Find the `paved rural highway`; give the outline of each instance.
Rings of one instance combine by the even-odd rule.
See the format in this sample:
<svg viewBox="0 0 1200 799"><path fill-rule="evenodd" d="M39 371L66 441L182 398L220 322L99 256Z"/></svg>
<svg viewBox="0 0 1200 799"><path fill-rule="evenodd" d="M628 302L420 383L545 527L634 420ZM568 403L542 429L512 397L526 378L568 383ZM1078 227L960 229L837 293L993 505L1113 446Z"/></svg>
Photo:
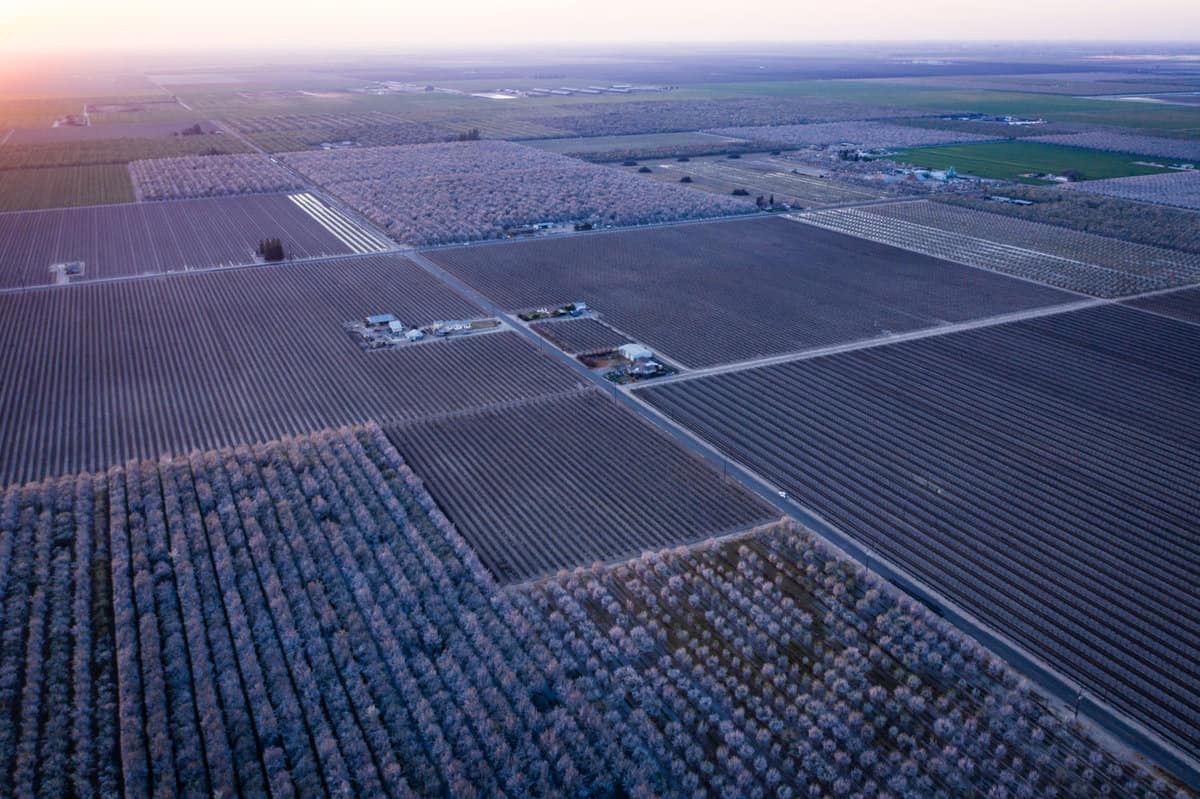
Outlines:
<svg viewBox="0 0 1200 799"><path fill-rule="evenodd" d="M1081 691L1075 683L902 568L863 545L753 471L727 457L703 439L636 397L636 392L615 385L559 349L490 300L422 254L414 251L405 254L425 271L475 302L488 314L504 321L546 354L564 364L634 412L658 426L674 440L786 514L794 518L843 554L862 564L889 581L974 638L1032 682L1043 694L1061 703L1069 719ZM1096 697L1084 694L1079 701L1080 721L1091 722L1096 735L1115 739L1122 746L1163 764L1193 786L1200 786L1200 764L1140 724ZM838 351L954 332L959 330L1066 312L1111 302L1095 299L928 329L884 340L871 339L827 349ZM745 368L745 364L731 364L725 369ZM828 353L819 352L807 354L807 358Z"/></svg>

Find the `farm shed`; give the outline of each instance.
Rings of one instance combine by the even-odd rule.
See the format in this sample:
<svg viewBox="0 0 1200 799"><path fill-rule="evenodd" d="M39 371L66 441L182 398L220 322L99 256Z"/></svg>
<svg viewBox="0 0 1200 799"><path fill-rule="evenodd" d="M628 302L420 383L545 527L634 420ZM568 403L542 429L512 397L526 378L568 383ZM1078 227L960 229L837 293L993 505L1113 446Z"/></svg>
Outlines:
<svg viewBox="0 0 1200 799"><path fill-rule="evenodd" d="M374 327L376 326L381 327L397 321L394 315L390 314L378 314L374 315L368 316L365 319L366 324Z"/></svg>
<svg viewBox="0 0 1200 799"><path fill-rule="evenodd" d="M654 354L651 349L641 344L633 343L620 346L619 351L622 356L631 361L646 360L652 358Z"/></svg>

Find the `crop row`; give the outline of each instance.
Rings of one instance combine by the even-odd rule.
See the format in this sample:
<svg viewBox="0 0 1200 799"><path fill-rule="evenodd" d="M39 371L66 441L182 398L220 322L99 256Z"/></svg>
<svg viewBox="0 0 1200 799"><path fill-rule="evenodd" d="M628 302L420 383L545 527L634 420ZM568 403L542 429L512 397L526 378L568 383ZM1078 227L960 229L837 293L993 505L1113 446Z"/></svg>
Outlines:
<svg viewBox="0 0 1200 799"><path fill-rule="evenodd" d="M646 138L632 137L616 137L601 139L611 142L607 148L600 148L593 139L586 138L562 140L555 140L554 152L596 162L612 162L642 159L646 160L685 157L699 157L743 152L755 149L750 143L721 137L703 137L699 134L674 142L669 139L654 141L649 136L684 136L688 134L648 134Z"/></svg>
<svg viewBox="0 0 1200 799"><path fill-rule="evenodd" d="M789 148L846 144L870 149L937 145L964 142L987 141L996 138L985 135L917 127L870 121L849 121L796 125L716 128L708 131L715 134L747 139L762 147Z"/></svg>
<svg viewBox="0 0 1200 799"><path fill-rule="evenodd" d="M1046 708L1046 703L991 655L871 573L834 557L794 523L784 523L735 539L649 554L610 569L578 570L511 595L569 673L578 674L573 687L592 699L597 712L619 728L622 740L656 753L673 786L671 793L752 797L897 797L1167 795L1166 785L1097 748Z"/></svg>
<svg viewBox="0 0 1200 799"><path fill-rule="evenodd" d="M1200 324L1200 287L1187 289L1150 296L1131 301L1129 304L1135 307L1182 320Z"/></svg>
<svg viewBox="0 0 1200 799"><path fill-rule="evenodd" d="M1117 757L1058 716L994 657L865 571L834 558L792 524L767 528L738 540L648 555L612 571L577 571L530 588L501 591L379 429L372 426L127 465L98 474L0 491L0 563L5 613L0 619L0 706L15 723L0 725L0 789L13 796L512 797L581 795L786 797L835 795L948 797L971 794L1167 797L1169 785Z"/></svg>
<svg viewBox="0 0 1200 799"><path fill-rule="evenodd" d="M228 121L235 129L246 134L328 128L365 127L404 124L416 127L422 124L409 121L403 115L377 111L358 111L331 113L271 115L258 115L232 118Z"/></svg>
<svg viewBox="0 0 1200 799"><path fill-rule="evenodd" d="M265 239L280 238L286 259L339 255L361 251L358 232L346 230L339 218L336 225L328 219L332 212L314 199L306 208L283 194L193 199L158 203L139 203L0 214L0 289L49 285L56 279L50 267L59 262L84 261L84 271L71 282L250 264L258 262L258 244Z"/></svg>
<svg viewBox="0 0 1200 799"><path fill-rule="evenodd" d="M14 537L29 541L30 519L50 512L28 498L35 491L53 496L53 482L5 496L5 577L13 576L10 607L31 603L22 626L7 614L5 659L26 661L13 684L19 728L7 727L0 762L18 766L2 775L20 796L63 796L69 755L81 761L94 741L101 780L76 780L74 796L504 796L555 795L586 773L598 786L629 770L626 757L591 753L573 712L544 715L534 703L535 692L558 678L555 665L527 642L522 622L494 592L489 577L377 429L353 430L114 468L100 482L109 511L96 532L111 539L111 606L100 598L115 625L119 705L95 737L84 724L73 730L66 693L70 688L71 613L88 607L72 594L74 568L90 578L91 561L74 559L42 532L37 547L16 547ZM120 791L112 784L113 715L119 722ZM44 714L43 695L60 715ZM74 531L68 515L60 533Z"/></svg>
<svg viewBox="0 0 1200 799"><path fill-rule="evenodd" d="M383 112L357 112L345 114L286 115L239 118L232 123L258 146L271 152L283 152L307 150L322 144L348 142L357 147L392 146L446 141L455 138L455 132L446 126L409 120L400 115Z"/></svg>
<svg viewBox="0 0 1200 799"><path fill-rule="evenodd" d="M968 195L942 195L938 200L1012 217L1095 234L1108 238L1200 254L1200 237L1195 236L1195 227L1200 224L1200 216L1194 211L1166 206L1135 202L1100 195L1063 191L1056 187L1028 186L1010 186L999 191L1001 195L1029 201L1030 205L1017 204Z"/></svg>
<svg viewBox="0 0 1200 799"><path fill-rule="evenodd" d="M0 212L131 202L135 199L129 176L123 165L94 165L92 166L56 167L28 169L0 170Z"/></svg>
<svg viewBox="0 0 1200 799"><path fill-rule="evenodd" d="M190 138L212 134L219 131L219 126L209 121L199 121L191 124L180 122L115 122L82 126L64 125L49 127L14 129L5 144L63 143L84 140L147 138L151 139ZM198 124L200 133L195 131Z"/></svg>
<svg viewBox="0 0 1200 799"><path fill-rule="evenodd" d="M451 116L440 117L437 122L451 132L449 138L456 138L461 135L478 131L483 139L501 139L515 141L563 137L571 132L551 127L554 117L548 116L536 119L528 119L518 115L526 112L518 108L508 109L509 113L505 113L493 107L486 109L476 109L477 113L468 113L465 108Z"/></svg>
<svg viewBox="0 0 1200 799"><path fill-rule="evenodd" d="M127 792L203 795L233 793L311 796L515 796L551 793L564 776L545 746L555 738L538 736L547 725L531 698L531 688L546 681L502 603L490 602L488 577L376 428L144 465L127 473L130 518L114 524L114 586L130 586L142 628L189 647L147 651L146 636L140 635L143 708L129 708L122 721L143 721L151 757L144 763L136 726L122 754ZM195 663L201 686L218 687L222 696L195 696L198 714L189 707L189 665ZM128 524L130 561L124 564L117 545ZM141 581L174 565L175 582ZM218 643L206 660L202 644L206 634ZM137 680L137 654L132 652L126 673ZM574 725L564 719L564 739Z"/></svg>
<svg viewBox="0 0 1200 799"><path fill-rule="evenodd" d="M0 491L0 794L7 797L120 796L118 696L107 527L107 504L104 476L78 475Z"/></svg>
<svg viewBox="0 0 1200 799"><path fill-rule="evenodd" d="M198 156L134 161L127 165L139 200L179 199L253 193L286 192L306 188L297 176L260 154L247 153L221 156Z"/></svg>
<svg viewBox="0 0 1200 799"><path fill-rule="evenodd" d="M512 333L487 334L376 352L364 352L342 326L372 314L391 313L408 325L479 316L479 310L401 257L376 258L201 273L0 295L0 333L7 345L0 350L0 484L85 469L103 468L130 458L256 441L371 419L394 422L574 389L577 381L568 372Z"/></svg>
<svg viewBox="0 0 1200 799"><path fill-rule="evenodd" d="M430 491L499 581L524 580L569 567L616 559L706 536L724 534L777 518L778 514L651 426L594 390L514 407L479 411L388 429L388 434L429 485Z"/></svg>
<svg viewBox="0 0 1200 799"><path fill-rule="evenodd" d="M1200 282L1200 256L1081 232L1070 232L1054 226L1018 220L1013 218L942 203L914 202L872 206L869 213L971 237L988 239L1010 245L1154 280L1163 278L1174 283Z"/></svg>
<svg viewBox="0 0 1200 799"><path fill-rule="evenodd" d="M448 129L419 123L393 123L384 125L360 126L346 126L276 131L248 134L247 138L260 148L275 153L309 150L328 143L336 143L340 146L367 147L394 146L449 141L455 139L455 134Z"/></svg>
<svg viewBox="0 0 1200 799"><path fill-rule="evenodd" d="M1193 387L1200 371L1193 354L1200 345L1200 328L1112 305L1084 311L644 389L641 396L782 488L843 531L883 553L1083 686L1084 690L1118 707L1191 755L1200 753L1200 699L1194 689L1194 665L1200 655L1200 598L1196 594L1196 510L1200 505L1200 440L1191 422L1200 410Z"/></svg>
<svg viewBox="0 0 1200 799"><path fill-rule="evenodd" d="M204 155L246 152L249 148L235 137L224 135L197 135L199 136L138 137L103 139L86 139L48 143L23 143L9 142L0 148L0 169L12 169L99 164L124 164L134 160L193 155Z"/></svg>
<svg viewBox="0 0 1200 799"><path fill-rule="evenodd" d="M1051 143L1109 151L1200 162L1200 143L1183 139L1169 139L1158 137L1095 130L1069 134L1039 136L1032 140Z"/></svg>
<svg viewBox="0 0 1200 799"><path fill-rule="evenodd" d="M401 242L424 245L500 237L505 229L543 222L588 222L599 225L629 225L752 212L752 208L733 199L690 192L683 188L644 181L622 172L506 142L483 141L293 153L282 156L288 164L371 219Z"/></svg>
<svg viewBox="0 0 1200 799"><path fill-rule="evenodd" d="M661 100L571 105L572 114L545 118L545 122L559 128L570 130L582 136L600 136L712 129L733 126L767 126L838 120L850 120L912 115L911 111L812 98L759 98L687 101Z"/></svg>
<svg viewBox="0 0 1200 799"><path fill-rule="evenodd" d="M1071 297L1055 290L777 218L759 218L513 243L500 247L470 247L439 250L428 255L509 311L582 300L615 327L688 367L701 367L829 345L1068 301Z"/></svg>
<svg viewBox="0 0 1200 799"><path fill-rule="evenodd" d="M570 354L587 353L614 349L624 344L629 343L629 339L597 320L585 318L538 323L530 327L557 346Z"/></svg>
<svg viewBox="0 0 1200 799"><path fill-rule="evenodd" d="M1195 209L1200 209L1200 170L1187 171L1067 184L1071 190L1104 195L1130 200Z"/></svg>
<svg viewBox="0 0 1200 799"><path fill-rule="evenodd" d="M869 240L951 261L1043 283L1052 286L1102 297L1120 297L1185 284L1194 280L1192 269L1177 269L1165 275L1147 276L1082 262L987 238L969 236L871 212L867 209L847 208L807 212L794 216L797 221Z"/></svg>

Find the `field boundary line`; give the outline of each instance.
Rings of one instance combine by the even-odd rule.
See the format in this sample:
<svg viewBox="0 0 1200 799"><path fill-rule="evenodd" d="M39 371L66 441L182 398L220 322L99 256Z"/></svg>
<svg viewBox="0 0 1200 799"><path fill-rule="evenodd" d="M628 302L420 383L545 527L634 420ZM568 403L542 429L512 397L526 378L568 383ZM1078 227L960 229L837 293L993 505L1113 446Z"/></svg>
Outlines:
<svg viewBox="0 0 1200 799"><path fill-rule="evenodd" d="M1193 320L1176 317L1164 312L1127 303L1122 301L1121 305L1129 310L1154 316L1168 321L1200 327L1200 320Z"/></svg>
<svg viewBox="0 0 1200 799"><path fill-rule="evenodd" d="M480 406L440 412L393 422L379 422L381 428L388 430L405 430L433 423L467 417L497 413L524 408L550 405L567 398L599 392L596 386L585 384L578 384L571 388L538 395L510 400L504 400Z"/></svg>
<svg viewBox="0 0 1200 799"><path fill-rule="evenodd" d="M1084 297L1094 296L1077 290L1056 286L1024 276L1013 274L943 254L935 254L876 237L835 229L814 220L827 216L845 216L837 212L853 210L850 205L785 215L789 220L803 223L903 250L922 254L945 261L977 269ZM966 242L984 244L1002 251L1049 259L1123 276L1128 274L1117 269L992 240L968 235L890 217L879 217L908 227L919 233L923 232L956 237Z"/></svg>
<svg viewBox="0 0 1200 799"><path fill-rule="evenodd" d="M676 544L656 549L648 549L636 555L620 556L575 567L564 567L553 572L549 572L514 583L507 583L497 588L501 592L514 592L528 589L534 586L553 581L563 572L569 573L579 569L589 571L598 568L606 571L638 559L647 552L656 552L684 548L690 551L710 542L727 542L741 540L752 537L761 529L784 521L792 517L785 513L778 518L770 521L753 523L708 536L690 538Z"/></svg>
<svg viewBox="0 0 1200 799"><path fill-rule="evenodd" d="M594 236L710 223L725 223L742 222L782 215L752 209L745 212L693 219L686 219L630 225L596 228L586 231L575 231L531 238L486 239L451 243L419 246L413 249L422 252L433 252L448 249L511 245L533 242L558 240L566 236Z"/></svg>
<svg viewBox="0 0 1200 799"><path fill-rule="evenodd" d="M933 326L907 332L891 334L809 349L767 356L748 360L689 370L679 374L655 379L641 386L625 387L629 391L705 377L821 357L971 330L1048 316L1063 314L1114 303L1100 298L1089 298L1084 300L1007 313L956 323Z"/></svg>
<svg viewBox="0 0 1200 799"><path fill-rule="evenodd" d="M42 291L67 291L84 287L131 281L174 278L180 276L219 272L232 272L250 269L268 269L319 263L385 257L408 257L410 252L402 250L389 250L385 251L359 253L355 252L336 255L320 255L303 258L289 258L279 262L266 262L210 266L126 275L121 275L92 279L61 285L46 283L0 288L0 296Z"/></svg>
<svg viewBox="0 0 1200 799"><path fill-rule="evenodd" d="M75 211L82 209L156 205L216 200L235 199L245 197L287 196L297 190L289 191L252 191L230 194L195 197L178 197L150 200L136 200L131 202L109 203L101 203L83 206L67 206L52 208L0 211L0 216L28 213ZM97 166L127 166L127 164L115 163L105 163L101 164L78 164L65 167L29 167L24 169L54 169ZM140 160L167 160L165 159L136 159Z"/></svg>

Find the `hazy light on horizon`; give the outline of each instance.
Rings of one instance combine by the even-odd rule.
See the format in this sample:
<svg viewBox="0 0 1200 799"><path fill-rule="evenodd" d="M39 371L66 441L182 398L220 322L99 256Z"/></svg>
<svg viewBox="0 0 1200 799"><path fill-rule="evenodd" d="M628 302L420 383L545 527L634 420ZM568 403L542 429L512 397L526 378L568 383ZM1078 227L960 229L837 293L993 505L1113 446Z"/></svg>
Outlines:
<svg viewBox="0 0 1200 799"><path fill-rule="evenodd" d="M456 46L495 47L581 43L610 43L863 40L1177 40L1200 32L1200 4L1192 0L1147 0L1115 3L1090 0L1045 0L1035 6L1016 0L910 0L900 3L871 0L854 4L791 0L765 0L747 4L716 0L682 3L659 0L616 0L587 4L546 0L460 0L454 3L386 4L371 0L341 0L303 5L282 0L212 0L195 6L147 0L0 0L0 40L7 51L147 51L225 49L354 48L416 50Z"/></svg>

